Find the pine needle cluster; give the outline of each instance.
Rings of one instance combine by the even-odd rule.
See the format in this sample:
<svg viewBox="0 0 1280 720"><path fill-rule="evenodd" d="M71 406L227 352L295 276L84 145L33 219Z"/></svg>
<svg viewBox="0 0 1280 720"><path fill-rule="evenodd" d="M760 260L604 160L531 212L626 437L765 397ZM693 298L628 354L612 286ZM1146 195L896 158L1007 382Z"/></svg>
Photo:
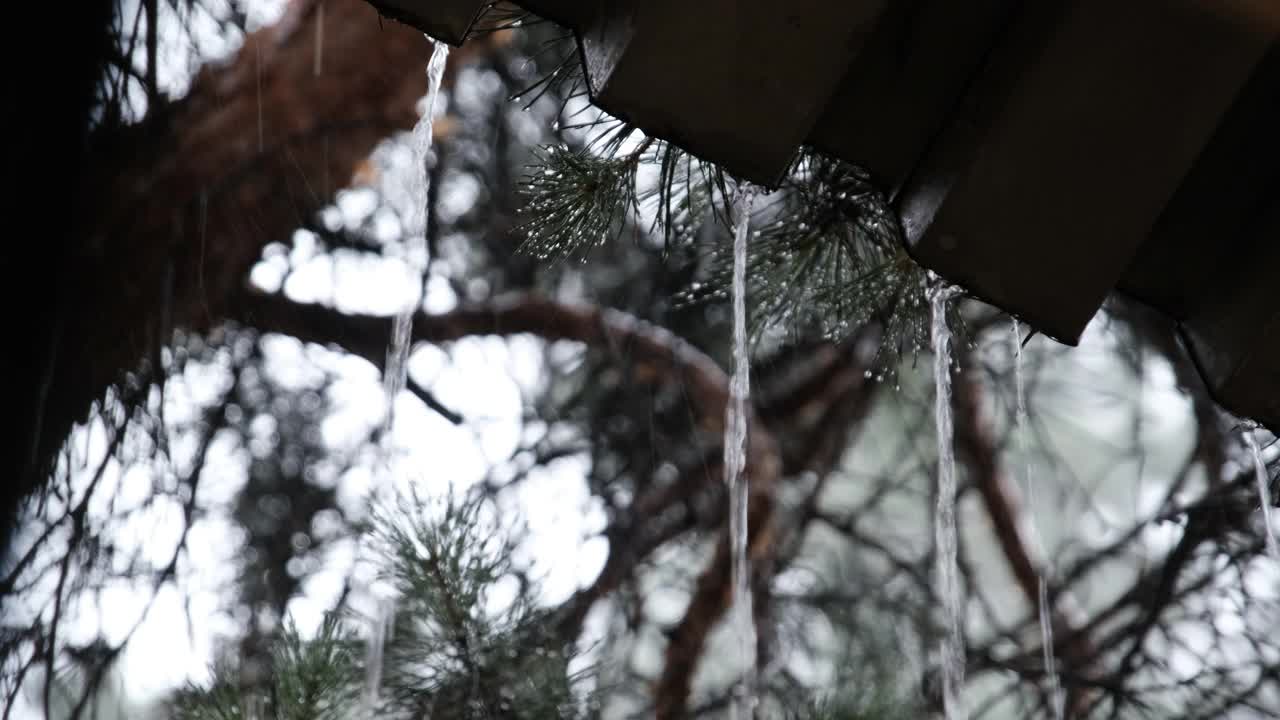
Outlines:
<svg viewBox="0 0 1280 720"><path fill-rule="evenodd" d="M526 200L523 212L525 219L520 228L527 237L521 249L541 259L559 258L573 256L616 235L628 214L638 209L636 190L637 174L643 152L639 150L620 157L596 157L586 152L575 151L563 145L542 147L535 152L536 163L522 181L520 189Z"/></svg>
<svg viewBox="0 0 1280 720"><path fill-rule="evenodd" d="M878 319L914 346L927 337L926 274L904 251L895 214L864 172L854 166L817 155L803 157L782 187L759 203L751 220L753 229L747 263L748 299L752 309L752 333L757 340L770 327L838 340L865 323ZM726 299L733 259L723 243L711 247L708 281L688 291L687 300Z"/></svg>
<svg viewBox="0 0 1280 720"><path fill-rule="evenodd" d="M585 685L592 671L570 669L576 651L571 640L559 641L536 602L536 584L516 581L510 601L495 600L504 582L515 579L510 541L484 522L481 499L452 499L432 505L413 495L375 511L367 534L380 562L380 578L396 589L395 613L386 627L375 624L364 639L355 630L361 623L352 613L327 617L313 638L304 639L293 625L287 625L275 644L268 680L249 687L233 662L217 664L207 685L191 685L175 694L168 705L175 720L278 720L428 717L443 720L561 720L585 717L594 699Z"/></svg>
<svg viewBox="0 0 1280 720"><path fill-rule="evenodd" d="M390 717L560 719L578 717L587 699L581 691L584 675L572 672L573 639L559 640L536 603L535 586L518 579L512 565L513 548L509 541L484 524L481 500L449 500L434 508L415 495L374 516L374 541L386 559L384 578L392 584L400 599L385 653L383 688ZM513 596L499 611L491 609L500 585L508 580L514 588Z"/></svg>
<svg viewBox="0 0 1280 720"><path fill-rule="evenodd" d="M189 685L176 693L170 702L172 717L179 720L263 720L267 718L333 720L348 717L358 698L360 658L358 638L334 615L329 615L323 622L315 637L305 641L292 623L287 623L273 650L270 679L265 688L246 688L234 663L225 660L214 667L211 682L206 686Z"/></svg>
<svg viewBox="0 0 1280 720"><path fill-rule="evenodd" d="M906 253L897 215L866 172L848 163L808 151L799 158L778 189L758 198L752 215L747 268L747 290L752 338L757 342L770 331L840 340L871 321L882 323L885 341L877 363L879 377L892 373L904 354L915 355L930 345L928 290L936 281ZM698 279L675 299L681 305L728 301L731 287L734 201L743 185L712 164L696 158L668 143L646 137L635 151L622 152L623 140L637 131L620 123L603 147L574 149L563 146L540 148L523 182L525 250L543 259L582 256L587 249L616 238L627 224L644 224L668 247L691 247L704 264ZM641 182L640 170L646 166L656 172L656 178ZM949 313L949 322L958 326L959 313Z"/></svg>
<svg viewBox="0 0 1280 720"><path fill-rule="evenodd" d="M898 216L865 170L806 148L775 190L762 194L752 215L748 259L748 302L753 341L758 342L771 331L839 340L873 320L882 324L884 342L877 361L877 376L891 375L905 353L914 355L930 344L928 290L939 282L906 253ZM538 148L522 182L524 251L541 259L582 258L589 249L617 238L624 229L648 226L650 236L662 239L664 249L689 248L705 262L696 281L677 298L677 305L728 301L731 284L734 203L743 185L719 167L660 139L645 136L635 127L591 107L588 120L565 126L587 132L583 146L554 145ZM546 52L560 51L561 62L517 97L535 100L549 94L562 100L561 115L570 101L587 95L572 37L564 36L549 41ZM960 334L959 312L948 312L948 323Z"/></svg>

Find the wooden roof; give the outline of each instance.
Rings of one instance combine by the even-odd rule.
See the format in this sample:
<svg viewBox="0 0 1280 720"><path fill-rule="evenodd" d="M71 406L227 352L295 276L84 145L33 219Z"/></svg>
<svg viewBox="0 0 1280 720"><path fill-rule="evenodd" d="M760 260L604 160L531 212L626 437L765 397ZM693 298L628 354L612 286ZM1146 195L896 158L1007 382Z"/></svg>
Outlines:
<svg viewBox="0 0 1280 720"><path fill-rule="evenodd" d="M1280 39L1280 4L1272 0L921 0L917 2L794 0L521 0L518 4L575 31L593 100L609 112L757 184L775 185L803 144L866 167L894 200L906 230L908 249L922 264L1063 342L1074 344L1109 293L1124 291L1170 316L1215 396L1228 409L1280 429ZM482 0L372 0L374 5L448 43L459 44L487 3Z"/></svg>

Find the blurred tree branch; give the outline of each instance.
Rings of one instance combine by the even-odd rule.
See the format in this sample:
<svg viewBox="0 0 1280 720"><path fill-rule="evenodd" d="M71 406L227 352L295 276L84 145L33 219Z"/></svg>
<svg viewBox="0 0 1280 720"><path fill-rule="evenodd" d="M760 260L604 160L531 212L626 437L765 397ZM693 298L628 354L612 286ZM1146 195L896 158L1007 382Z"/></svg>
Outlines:
<svg viewBox="0 0 1280 720"><path fill-rule="evenodd" d="M812 472L820 478L828 477L847 445L849 434L870 406L865 372L874 358L864 345L878 334L871 329L843 345L820 345L786 378L766 378L748 445L748 467L753 484L750 511L750 544L758 596L775 572L778 530L774 522L774 487L780 476ZM702 428L713 435L722 432L728 380L720 366L675 335L614 310L556 302L536 295L507 295L484 305L464 307L441 315L418 314L414 323L414 341L440 343L478 335L531 333L545 340L572 340L624 353L634 382L676 382L686 387ZM390 334L390 318L344 313L315 304L299 303L278 294L254 293L244 295L238 320L263 332L280 332L306 342L337 346L381 366ZM700 577L690 606L670 637L663 674L655 690L658 717L683 716L693 673L702 656L707 635L728 607L729 538L722 532L712 559ZM644 539L613 536L605 568L594 583L567 601L559 614L562 638L573 639L592 604L616 588L649 552L690 527L678 523ZM700 489L696 483L681 481L641 496L630 506L635 527L646 527L667 508ZM791 552L806 523L781 525ZM790 452L783 455L773 432L784 432ZM823 485L821 478L809 494L808 505L814 505Z"/></svg>
<svg viewBox="0 0 1280 720"><path fill-rule="evenodd" d="M411 129L417 118L416 102L426 91L425 67L431 47L416 30L383 19L361 0L327 0L322 16L315 0L293 0L278 23L248 34L240 50L224 62L208 65L196 76L186 97L150 109L141 123L105 125L90 139L71 232L57 273L60 296L40 309L53 336L47 346L27 346L45 377L23 429L1 509L0 554L6 547L20 501L42 485L59 447L75 422L83 421L95 401L168 341L175 328L203 332L222 322L266 243L285 240L346 184L377 143L395 131ZM451 84L459 66L491 48L492 36L452 54L445 82ZM316 24L324 17L323 72L315 72Z"/></svg>
<svg viewBox="0 0 1280 720"><path fill-rule="evenodd" d="M1047 549L1039 547L1016 484L1006 472L992 423L985 410L983 386L973 372L961 373L955 398L957 450L964 458L970 481L978 492L998 546L1002 552L1017 585L1032 610L1032 621L1042 612L1048 611L1056 643L1053 652L1061 655L1066 662L1061 672L1068 677L1091 675L1090 661L1097 655L1087 632L1078 630L1086 622L1067 588L1049 589L1047 610L1041 607L1040 582L1049 583L1047 558L1042 556ZM1068 714L1075 717L1086 703L1079 687L1068 687Z"/></svg>

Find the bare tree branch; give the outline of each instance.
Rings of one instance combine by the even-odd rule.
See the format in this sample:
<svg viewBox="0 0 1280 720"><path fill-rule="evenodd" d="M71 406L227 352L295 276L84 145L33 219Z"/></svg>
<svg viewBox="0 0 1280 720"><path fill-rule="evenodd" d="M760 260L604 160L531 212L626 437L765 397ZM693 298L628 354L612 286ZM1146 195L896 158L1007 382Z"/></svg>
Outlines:
<svg viewBox="0 0 1280 720"><path fill-rule="evenodd" d="M957 414L956 433L957 446L965 457L970 480L977 490L992 526L993 533L1019 588L1034 612L1033 617L1042 610L1039 586L1047 566L1045 557L1035 557L1044 551L1031 536L1028 520L1016 485L1005 472L990 421L984 410L982 385L972 372L962 374L955 398ZM1077 632L1086 620L1080 614L1079 606L1065 589L1059 593L1049 593L1049 611L1055 637L1072 674L1088 674L1087 661L1097 656L1087 633ZM1074 716L1085 700L1076 688L1071 691L1068 706Z"/></svg>
<svg viewBox="0 0 1280 720"><path fill-rule="evenodd" d="M651 381L655 379L673 380L685 384L704 428L711 432L722 432L729 382L723 370L704 354L671 333L614 310L560 303L531 295L504 296L482 307L465 308L441 315L417 315L412 336L417 341L444 342L474 335L531 333L548 340L576 340L589 345L620 349L629 355L637 379ZM390 318L344 314L316 305L299 304L279 295L249 294L239 314L242 321L264 331L285 333L304 341L338 345L379 365L390 337ZM709 631L728 607L729 540L726 532L721 538L710 564L701 576L690 609L670 638L664 673L656 690L658 717L675 717L683 713L693 673ZM782 468L774 437L755 414L750 425L747 468L751 484L749 507L749 551L753 562L764 561L774 540L773 490Z"/></svg>
<svg viewBox="0 0 1280 720"><path fill-rule="evenodd" d="M18 487L8 497L10 516L21 498L42 482L55 454L74 423L84 418L94 400L168 340L154 331L161 326L203 332L221 321L243 288L244 279L268 242L285 240L343 187L381 139L414 126L417 100L426 92L427 39L410 28L382 20L374 9L359 0L327 0L323 73L314 73L316 0L294 0L278 23L249 34L239 52L226 61L203 68L182 100L151 109L139 125L107 127L93 141L75 217L77 231L60 274L68 290L51 320L57 335L46 351L47 389L24 441ZM451 54L450 84L458 66L491 46L484 40Z"/></svg>

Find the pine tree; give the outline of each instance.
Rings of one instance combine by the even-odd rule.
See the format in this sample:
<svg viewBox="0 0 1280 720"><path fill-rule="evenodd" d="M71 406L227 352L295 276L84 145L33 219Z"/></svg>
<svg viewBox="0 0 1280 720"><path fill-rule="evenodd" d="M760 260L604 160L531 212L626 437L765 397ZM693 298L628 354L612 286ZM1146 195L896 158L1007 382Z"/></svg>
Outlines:
<svg viewBox="0 0 1280 720"><path fill-rule="evenodd" d="M537 584L522 581L515 599L497 616L484 609L497 584L512 575L511 544L483 523L484 503L477 495L435 507L414 495L378 509L364 532L378 554L381 577L396 589L394 618L386 628L350 612L329 616L313 638L305 639L289 624L278 638L264 687L245 688L233 663L218 664L208 685L189 687L173 698L174 717L186 720L245 718L358 718L371 709L376 717L559 719L595 717L607 691L599 662L580 657L572 639L555 637L537 604ZM937 282L905 252L896 215L867 172L848 163L805 150L776 189L764 191L752 214L748 269L751 334L756 343L774 335L842 340L868 322L879 321L886 330L875 367L878 380L893 374L903 354L918 354L929 346L928 290ZM735 196L748 185L712 164L594 109L592 119L560 129L588 129L590 139L575 146L556 144L536 148L520 184L522 251L549 265L568 260L586 261L593 248L622 240L628 228L643 227L645 236L661 238L664 253L695 257L700 271L675 299L683 307L727 301L732 267L731 242ZM808 698L785 713L797 720L874 720L917 716L918 710L881 678L861 678L842 696ZM581 73L563 37L558 47L567 57L519 96L530 105L546 93L566 100L583 94ZM366 652L365 644L386 630L386 645L380 654ZM377 701L370 707L366 677L379 677Z"/></svg>
<svg viewBox="0 0 1280 720"><path fill-rule="evenodd" d="M509 541L485 522L486 503L479 494L432 504L413 494L374 509L365 533L374 556L379 578L395 590L393 617L360 619L352 612L328 615L313 638L304 639L292 623L287 624L272 650L267 682L258 687L244 687L232 661L215 666L209 684L184 688L170 702L176 720L230 720L234 718L289 720L374 717L463 719L517 718L535 720L587 717L592 704L591 672L576 669L574 643L556 638L537 604L538 584L520 581L511 600L495 612L492 601L502 582L515 578Z"/></svg>
<svg viewBox="0 0 1280 720"><path fill-rule="evenodd" d="M652 380L666 371L608 336L552 376L529 410L545 436L519 448L490 490L436 504L409 495L377 509L360 536L385 584L394 589L394 614L370 617L343 602L311 633L269 621L253 631L265 672L245 672L249 653L230 654L216 665L208 682L187 687L168 699L165 716L179 718L617 718L610 702L635 698L641 714L653 706L653 676L621 666L620 654L663 647L685 624L720 627L720 614L688 610L678 623L643 614L650 580L666 581L654 565L680 565L677 578L692 583L724 521L708 413L695 414L683 378ZM927 717L937 708L931 687L931 661L937 607L928 585L929 550L898 547L835 513L816 518L818 492L865 410L852 407L876 389L857 378L890 376L928 344L928 293L940 284L905 252L896 215L873 177L856 166L805 149L776 188L761 189L751 217L747 289L763 428L791 441L781 462L790 464L776 490L782 517L797 524L774 540L778 566L761 571L761 635L774 634L761 679L761 717L800 720L872 720ZM718 167L612 117L562 109L556 140L530 149L505 138L521 117L500 105L485 124L468 117L465 142L445 143L432 172L477 175L493 194L509 192L511 168L526 162L519 232L509 232L515 202L486 200L476 205L485 222L440 220L432 238L463 237L467 253L487 254L476 273L450 276L450 282L478 281L484 292L457 293L476 319L500 291L546 287L577 274L592 302L663 325L668 337L714 356L721 341L733 261L730 242L743 183ZM585 605L626 627L588 650L580 649L581 619L568 631L553 611L513 557L514 541L491 523L497 486L561 457L590 455L586 484L611 515L600 535L620 555L639 545L623 575ZM1163 658L1142 643L1187 601L1174 588L1212 586L1194 549L1245 537L1253 485L1232 480L1233 500L1168 506L1160 518L1194 517L1185 552L1137 579L1113 617L1138 617L1108 633L1117 646L1135 643L1124 664L1105 677L1107 647L1090 649L1087 627L1062 661L1066 683L1088 688L1114 716L1154 707L1174 696L1144 678L1164 679ZM303 451L299 475L257 485L239 495L238 521L248 527L271 496L289 496L298 526L268 524L249 544L282 550L246 562L246 576L301 558L288 545L309 530L312 508L332 504L332 487L300 499L283 481L303 487L315 458ZM1010 678L1004 693L1031 714L1049 715L1033 613L972 648L984 670ZM566 102L585 93L571 40L539 36L488 66L508 89L526 75L510 70L527 61L545 73L519 96L526 107L544 98ZM872 568L805 567L822 580L800 592L767 584L823 554L801 555L805 532L824 523L860 552L896 566L895 588ZM340 346L346 339L377 338L378 319L327 313L316 304L284 303L290 319L319 317L337 330L308 337L296 325L275 326L255 294L234 317L247 327ZM30 634L4 631L0 654L16 694L29 667L53 667L67 635L45 630L38 619ZM1177 686L1209 718L1261 695L1247 677L1222 690L1232 668L1221 660L1201 686ZM999 438L987 437L976 409L968 420L966 482L998 484ZM244 433L256 415L285 416L247 381L227 397L250 412L237 422L209 412L202 438L229 427ZM727 696L720 677L682 687L678 708L693 717L720 717ZM328 249L382 250L373 233L302 219ZM828 636L820 647L803 647L804 661L823 666L813 677L792 677L787 646L815 627ZM283 609L301 579L280 577L282 590L245 585L243 601ZM285 445L303 446L327 410L319 405L270 447L285 460ZM1199 429L1208 472L1228 467L1218 427L1206 422ZM880 352L869 370L857 350L863 325L878 331ZM928 472L928 460L898 476L875 477L871 495L886 497L891 485ZM505 5L494 8L482 24L501 30L528 19ZM84 686L97 687L98 654L117 655L122 646L87 654ZM429 408L457 426L466 418L414 388ZM1127 541L1083 557L1075 568L1132 550ZM701 669L718 665L719 649L711 639L697 649ZM375 341L347 351L376 363L384 350ZM1274 674L1271 647L1260 641L1257 666ZM793 380L835 353L843 358L811 376ZM904 623L903 636L879 637L887 621ZM905 414L898 430L910 437L919 418ZM196 473L177 482L194 497ZM1051 591L1068 595L1075 580L1068 578ZM959 351L964 363L985 362L975 352ZM672 500L646 508L640 501L664 495ZM960 330L961 314L953 302L949 322ZM568 260L593 263L590 277ZM808 457L830 455L815 471ZM142 395L155 376L134 382ZM1257 551L1242 546L1233 563ZM482 322L472 335L494 332ZM1143 588L1168 588L1163 598Z"/></svg>
<svg viewBox="0 0 1280 720"><path fill-rule="evenodd" d="M431 718L441 720L567 720L597 718L606 692L599 661L581 655L573 640L555 637L553 620L537 606L538 584L521 579L511 600L495 613L491 601L502 583L515 577L510 539L486 521L487 502L478 493L433 503L412 494L375 508L364 532L376 559L378 577L395 589L393 618L361 618L350 610L329 613L311 638L306 638L290 620L273 642L265 681L247 686L234 658L215 663L208 683L188 685L168 699L168 716L176 720L341 720L366 718ZM816 698L787 715L795 720L884 720L913 717L916 710L892 690L891 678L872 672L841 696Z"/></svg>
<svg viewBox="0 0 1280 720"><path fill-rule="evenodd" d="M748 298L752 336L758 341L772 332L791 337L842 340L873 319L885 327L876 377L891 375L904 355L915 356L929 347L929 290L943 282L917 264L904 248L898 216L864 169L806 148L793 164L780 185L754 204L748 253ZM581 124L597 135L577 149L557 144L538 149L522 183L524 250L544 260L585 259L592 247L619 240L626 228L647 224L647 234L661 238L667 251L686 250L702 258L702 275L679 294L685 305L728 300L732 265L731 241L734 197L747 185L716 166L601 112L595 120ZM951 304L947 318L954 331L964 332L957 302Z"/></svg>

